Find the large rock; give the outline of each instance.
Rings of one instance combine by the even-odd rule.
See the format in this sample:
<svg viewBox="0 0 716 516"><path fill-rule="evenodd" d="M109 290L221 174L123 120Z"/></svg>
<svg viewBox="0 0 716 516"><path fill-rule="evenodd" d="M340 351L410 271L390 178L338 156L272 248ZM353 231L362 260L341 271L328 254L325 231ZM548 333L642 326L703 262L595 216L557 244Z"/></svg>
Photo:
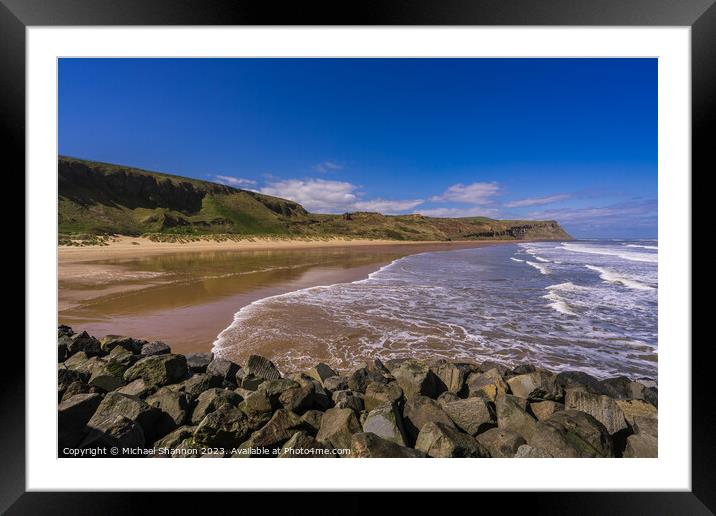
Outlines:
<svg viewBox="0 0 716 516"><path fill-rule="evenodd" d="M117 389L116 388L116 392L129 395L135 396L141 398L145 398L156 390L156 387L147 385L142 378L137 378L137 379Z"/></svg>
<svg viewBox="0 0 716 516"><path fill-rule="evenodd" d="M141 349L140 354L144 356L153 356L165 354L170 354L171 350L168 345L159 341L154 342L149 342L144 344Z"/></svg>
<svg viewBox="0 0 716 516"><path fill-rule="evenodd" d="M608 392L598 379L586 373L579 371L566 371L558 373L555 379L557 385L563 388L582 386L587 391L596 394L606 395Z"/></svg>
<svg viewBox="0 0 716 516"><path fill-rule="evenodd" d="M445 361L440 361L431 367L437 379L437 390L440 392L446 391L456 394L460 394L465 388L465 381L470 371L469 366L462 364L456 364Z"/></svg>
<svg viewBox="0 0 716 516"><path fill-rule="evenodd" d="M155 425L160 413L158 409L149 405L144 401L136 397L116 392L111 392L106 395L89 421L87 425L89 429L97 429L104 431L106 420L115 420L117 416L123 416L139 424L143 432L146 442L153 442L156 436Z"/></svg>
<svg viewBox="0 0 716 516"><path fill-rule="evenodd" d="M578 410L589 414L602 423L607 429L609 434L613 435L628 428L623 411L611 397L591 393L579 388L568 388L566 392L565 401L565 408L568 410Z"/></svg>
<svg viewBox="0 0 716 516"><path fill-rule="evenodd" d="M348 389L346 390L334 391L332 394L332 400L336 408L348 408L358 413L364 410L365 405L363 396L361 393L352 391Z"/></svg>
<svg viewBox="0 0 716 516"><path fill-rule="evenodd" d="M114 415L103 420L91 428L80 446L86 448L117 448L117 454L111 457L130 457L135 456L130 452L125 450L125 448L141 448L145 446L146 442L143 429L137 422L127 417L120 415Z"/></svg>
<svg viewBox="0 0 716 516"><path fill-rule="evenodd" d="M57 349L58 353L58 363L64 362L69 356L69 345L71 344L71 340L69 337L63 336L58 341Z"/></svg>
<svg viewBox="0 0 716 516"><path fill-rule="evenodd" d="M273 380L266 380L260 384L258 390L266 393L273 406L276 408L280 405L279 399L282 393L290 389L296 388L300 386L297 382L289 379L275 379Z"/></svg>
<svg viewBox="0 0 716 516"><path fill-rule="evenodd" d="M657 437L643 433L631 435L627 438L626 447L623 454L624 458L658 458L658 442Z"/></svg>
<svg viewBox="0 0 716 516"><path fill-rule="evenodd" d="M469 397L481 397L494 403L498 397L506 394L510 389L497 368L493 368L481 373L471 373L467 378L466 383Z"/></svg>
<svg viewBox="0 0 716 516"><path fill-rule="evenodd" d="M141 377L148 386L162 386L179 382L185 379L188 373L186 360L183 355L161 354L146 357L142 359L133 366L126 370L124 374L124 381L129 382Z"/></svg>
<svg viewBox="0 0 716 516"><path fill-rule="evenodd" d="M192 437L196 429L194 426L181 426L155 442L152 446L156 449L166 448L163 452L158 452L161 456L166 457L171 456L169 452L185 440Z"/></svg>
<svg viewBox="0 0 716 516"><path fill-rule="evenodd" d="M497 398L496 403L496 411L498 428L511 431L519 435L529 442L537 430L537 421L526 410L526 400L510 395L504 395Z"/></svg>
<svg viewBox="0 0 716 516"><path fill-rule="evenodd" d="M112 335L108 335L100 340L100 344L101 348L104 353L109 353L118 347L119 347L133 354L139 354L146 341L139 340L126 336Z"/></svg>
<svg viewBox="0 0 716 516"><path fill-rule="evenodd" d="M212 388L217 388L221 387L222 383L221 379L217 377L204 373L196 373L182 383L182 387L184 391L193 398L197 398L202 393Z"/></svg>
<svg viewBox="0 0 716 516"><path fill-rule="evenodd" d="M251 393L238 404L239 408L245 413L250 416L262 414L267 414L272 412L272 405L266 393L262 391L250 391Z"/></svg>
<svg viewBox="0 0 716 516"><path fill-rule="evenodd" d="M452 426L441 423L430 422L423 426L418 436L416 443L415 448L434 458L461 457L489 457L489 452L470 435L460 432Z"/></svg>
<svg viewBox="0 0 716 516"><path fill-rule="evenodd" d="M348 388L353 391L357 392L364 393L367 387L371 383L387 383L388 379L383 374L383 373L377 370L372 370L367 367L361 367L352 372L348 379Z"/></svg>
<svg viewBox="0 0 716 516"><path fill-rule="evenodd" d="M126 368L130 367L136 363L142 356L135 354L121 346L115 346L109 353L106 358L109 360L120 364Z"/></svg>
<svg viewBox="0 0 716 516"><path fill-rule="evenodd" d="M350 409L345 409L333 408L326 411L322 419L320 428L316 437L319 442L331 444L335 448L350 448L352 434L363 431L354 411Z"/></svg>
<svg viewBox="0 0 716 516"><path fill-rule="evenodd" d="M160 412L156 424L156 432L158 436L164 436L178 427L188 422L192 410L191 401L188 395L182 392L169 392L165 391L148 397L146 401L149 405L157 408Z"/></svg>
<svg viewBox="0 0 716 516"><path fill-rule="evenodd" d="M60 365L57 370L58 378L58 397L61 399L68 388L74 383L78 382L86 384L90 376L90 373L74 370Z"/></svg>
<svg viewBox="0 0 716 516"><path fill-rule="evenodd" d="M658 419L654 417L638 416L634 416L634 421L632 425L634 432L638 434L647 434L658 438Z"/></svg>
<svg viewBox="0 0 716 516"><path fill-rule="evenodd" d="M426 364L413 360L406 360L397 367L392 369L391 373L395 378L402 390L406 398L418 395L423 395L431 398L435 398L439 395L437 378Z"/></svg>
<svg viewBox="0 0 716 516"><path fill-rule="evenodd" d="M236 374L240 368L238 364L222 358L216 358L207 365L206 373L210 375L221 379L222 386L229 387L236 387Z"/></svg>
<svg viewBox="0 0 716 516"><path fill-rule="evenodd" d="M367 432L361 432L353 435L351 439L350 454L350 458L419 458L426 456L423 452L400 445L390 440L381 437L373 433Z"/></svg>
<svg viewBox="0 0 716 516"><path fill-rule="evenodd" d="M64 362L64 367L71 370L76 370L86 362L90 358L87 354L83 352L78 352L67 358Z"/></svg>
<svg viewBox="0 0 716 516"><path fill-rule="evenodd" d="M224 405L229 405L236 408L243 399L238 394L228 389L212 388L201 393L197 399L191 418L191 424L197 425L209 414L215 411Z"/></svg>
<svg viewBox="0 0 716 516"><path fill-rule="evenodd" d="M606 391L605 394L617 400L628 399L643 399L645 386L626 377L622 376L611 378L599 382Z"/></svg>
<svg viewBox="0 0 716 516"><path fill-rule="evenodd" d="M529 405L530 410L539 421L542 421L549 418L552 414L565 408L564 404L554 401L547 400L543 401L539 401L531 402Z"/></svg>
<svg viewBox="0 0 716 516"><path fill-rule="evenodd" d="M407 400L403 409L404 427L410 444L414 443L423 427L429 422L440 423L446 426L454 427L453 421L437 402L425 396L419 395L415 395Z"/></svg>
<svg viewBox="0 0 716 516"><path fill-rule="evenodd" d="M527 442L530 446L543 450L554 457L563 458L578 457L582 458L593 457L615 457L612 440L606 428L592 416L584 412L573 410L563 410L555 413L545 421L538 423L538 428Z"/></svg>
<svg viewBox="0 0 716 516"><path fill-rule="evenodd" d="M189 369L192 373L205 373L209 365L214 359L214 354L211 352L199 352L197 353L191 353L186 355L187 365Z"/></svg>
<svg viewBox="0 0 716 516"><path fill-rule="evenodd" d="M102 400L101 395L94 393L77 394L59 404L58 411L58 445L60 449L67 447L75 447L85 435L85 427L99 406Z"/></svg>
<svg viewBox="0 0 716 516"><path fill-rule="evenodd" d="M380 406L395 404L399 404L402 400L403 396L403 392L397 382L382 383L376 382L372 382L366 386L364 398L365 410L370 411Z"/></svg>
<svg viewBox="0 0 716 516"><path fill-rule="evenodd" d="M349 389L348 385L349 377L345 376L333 376L327 378L323 381L323 385L327 391L332 392L339 390L347 390Z"/></svg>
<svg viewBox="0 0 716 516"><path fill-rule="evenodd" d="M516 433L504 429L496 428L492 428L476 436L476 440L489 451L491 457L496 458L509 458L514 457L520 447L526 444L525 439Z"/></svg>
<svg viewBox="0 0 716 516"><path fill-rule="evenodd" d="M74 396L78 394L84 394L95 393L99 392L99 389L91 387L87 384L80 381L76 381L71 383L61 395L60 402L63 402Z"/></svg>
<svg viewBox="0 0 716 516"><path fill-rule="evenodd" d="M281 448L293 435L297 431L302 429L302 425L301 418L292 412L284 409L277 410L266 424L252 434L247 444L252 447L270 449L270 456L277 456Z"/></svg>
<svg viewBox="0 0 716 516"><path fill-rule="evenodd" d="M314 436L317 434L320 428L323 416L323 412L316 410L307 410L301 417L301 427L308 433Z"/></svg>
<svg viewBox="0 0 716 516"><path fill-rule="evenodd" d="M72 328L66 325L59 325L58 328L58 339L62 337L68 337L73 336L74 332Z"/></svg>
<svg viewBox="0 0 716 516"><path fill-rule="evenodd" d="M401 446L406 446L407 442L400 414L395 405L384 405L369 412L363 423L363 431L372 433L382 438L393 442Z"/></svg>
<svg viewBox="0 0 716 516"><path fill-rule="evenodd" d="M89 382L89 385L96 387L104 391L111 391L119 388L125 385L123 378L124 373L129 367L111 359L102 361L101 365L93 369Z"/></svg>
<svg viewBox="0 0 716 516"><path fill-rule="evenodd" d="M284 408L297 414L301 414L310 409L314 408L315 394L315 386L311 382L302 386L294 387L281 392L278 398L279 404Z"/></svg>
<svg viewBox="0 0 716 516"><path fill-rule="evenodd" d="M260 378L268 380L275 380L281 378L281 374L277 367L269 360L259 355L251 355L248 359L244 369L246 369L246 374L252 374Z"/></svg>
<svg viewBox="0 0 716 516"><path fill-rule="evenodd" d="M326 379L336 376L337 374L330 366L324 363L319 363L308 371L308 374L322 384L323 384Z"/></svg>
<svg viewBox="0 0 716 516"><path fill-rule="evenodd" d="M445 403L441 405L454 424L461 430L473 436L490 428L496 426L496 420L492 409L484 399L477 397Z"/></svg>
<svg viewBox="0 0 716 516"><path fill-rule="evenodd" d="M516 458L552 458L553 456L544 450L537 448L531 446L526 444L520 445L517 451L513 457Z"/></svg>
<svg viewBox="0 0 716 516"><path fill-rule="evenodd" d="M208 414L199 424L194 433L194 439L197 443L212 447L232 448L237 447L247 439L252 430L248 417L239 409L229 404L224 404L214 411Z"/></svg>
<svg viewBox="0 0 716 516"><path fill-rule="evenodd" d="M79 352L84 352L89 357L96 356L100 356L105 354L101 348L100 342L95 338L91 336L84 330L82 333L73 335L67 345L67 351L69 355L73 355Z"/></svg>
<svg viewBox="0 0 716 516"><path fill-rule="evenodd" d="M635 399L630 399L628 400L617 400L616 403L622 411L627 422L634 428L636 418L649 418L658 419L658 410L651 404L643 400Z"/></svg>
<svg viewBox="0 0 716 516"><path fill-rule="evenodd" d="M558 401L563 399L564 393L563 389L556 383L554 374L543 371L535 371L530 373L518 375L506 380L513 395L530 400L541 399Z"/></svg>

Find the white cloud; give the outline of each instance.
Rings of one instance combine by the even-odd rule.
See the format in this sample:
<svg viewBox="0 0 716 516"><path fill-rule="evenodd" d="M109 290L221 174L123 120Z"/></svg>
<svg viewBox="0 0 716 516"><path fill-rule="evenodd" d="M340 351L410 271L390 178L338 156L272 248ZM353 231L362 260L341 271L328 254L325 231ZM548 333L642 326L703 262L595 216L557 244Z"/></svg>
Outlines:
<svg viewBox="0 0 716 516"><path fill-rule="evenodd" d="M394 214L408 211L423 203L423 201L419 199L411 200L388 200L379 198L373 200L363 201L355 203L355 208L360 211L370 211L379 212L385 214Z"/></svg>
<svg viewBox="0 0 716 516"><path fill-rule="evenodd" d="M467 208L443 208L425 209L417 210L420 214L431 217L457 218L481 216L493 218L498 218L499 214L497 210L490 208L472 206Z"/></svg>
<svg viewBox="0 0 716 516"><path fill-rule="evenodd" d="M214 180L219 183L231 186L238 187L244 187L256 185L256 181L251 179L239 178L231 176L217 175L213 175Z"/></svg>
<svg viewBox="0 0 716 516"><path fill-rule="evenodd" d="M487 204L491 202L492 198L499 193L499 185L495 182L485 183L487 182L476 182L468 185L456 184L451 186L441 195L432 197L430 200L440 202L457 202L478 205Z"/></svg>
<svg viewBox="0 0 716 516"><path fill-rule="evenodd" d="M314 169L319 172L323 173L341 170L345 167L343 165L332 160L328 160L318 164L314 166Z"/></svg>
<svg viewBox="0 0 716 516"><path fill-rule="evenodd" d="M504 207L511 208L524 207L545 205L555 203L564 200L569 199L571 195L565 194L559 194L550 196L528 198L507 202Z"/></svg>

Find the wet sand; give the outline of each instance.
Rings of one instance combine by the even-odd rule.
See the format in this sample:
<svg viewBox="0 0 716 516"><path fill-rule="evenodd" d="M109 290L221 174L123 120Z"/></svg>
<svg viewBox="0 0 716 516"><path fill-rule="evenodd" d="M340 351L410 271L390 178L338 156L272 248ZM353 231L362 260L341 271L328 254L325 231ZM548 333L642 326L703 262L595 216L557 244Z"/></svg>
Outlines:
<svg viewBox="0 0 716 516"><path fill-rule="evenodd" d="M58 322L97 336L116 334L166 342L178 353L209 351L217 335L232 322L235 313L242 307L258 299L313 286L357 281L399 257L426 251L445 250L499 244L493 241L411 243L388 241L264 241L168 243L141 242L139 238L124 238L107 246L61 248L59 252L59 283Z"/></svg>

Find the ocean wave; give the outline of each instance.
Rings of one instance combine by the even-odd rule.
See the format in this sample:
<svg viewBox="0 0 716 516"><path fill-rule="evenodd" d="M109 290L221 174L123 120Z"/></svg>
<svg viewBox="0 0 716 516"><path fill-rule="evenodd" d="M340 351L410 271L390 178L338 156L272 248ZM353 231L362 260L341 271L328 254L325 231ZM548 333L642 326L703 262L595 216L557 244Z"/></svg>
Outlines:
<svg viewBox="0 0 716 516"><path fill-rule="evenodd" d="M541 297L550 301L549 306L559 313L566 315L577 316L577 314L575 313L564 299L554 292L551 292Z"/></svg>
<svg viewBox="0 0 716 516"><path fill-rule="evenodd" d="M526 262L527 264L537 269L540 273L544 275L548 275L549 273L549 269L545 266L535 262L527 261Z"/></svg>
<svg viewBox="0 0 716 516"><path fill-rule="evenodd" d="M625 287L636 290L655 290L652 286L645 284L611 269L604 268L590 265L585 265L585 267L598 273L599 273L601 279L608 283L619 284Z"/></svg>
<svg viewBox="0 0 716 516"><path fill-rule="evenodd" d="M638 248L648 249L653 250L658 250L658 246L645 245L631 244L626 244L625 247Z"/></svg>
<svg viewBox="0 0 716 516"><path fill-rule="evenodd" d="M541 262L546 263L552 263L551 261L546 259L539 256L533 255L535 259Z"/></svg>
<svg viewBox="0 0 716 516"><path fill-rule="evenodd" d="M602 247L595 247L569 243L563 243L562 247L566 250L573 252L591 254L612 256L616 256L625 260L641 262L647 262L654 263L658 262L658 256L654 253L648 253L628 252Z"/></svg>
<svg viewBox="0 0 716 516"><path fill-rule="evenodd" d="M513 257L510 257L510 259L516 262L523 263L526 261L524 260Z"/></svg>

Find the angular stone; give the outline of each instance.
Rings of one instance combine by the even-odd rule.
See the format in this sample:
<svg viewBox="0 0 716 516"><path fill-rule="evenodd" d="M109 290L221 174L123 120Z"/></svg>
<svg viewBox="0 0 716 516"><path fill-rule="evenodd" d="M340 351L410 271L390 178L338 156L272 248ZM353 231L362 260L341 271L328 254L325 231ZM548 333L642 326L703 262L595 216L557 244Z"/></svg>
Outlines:
<svg viewBox="0 0 716 516"><path fill-rule="evenodd" d="M277 379L273 380L268 380L261 383L258 389L260 391L265 392L274 407L278 407L280 405L279 398L282 393L287 390L299 387L298 383L292 380L286 379Z"/></svg>
<svg viewBox="0 0 716 516"><path fill-rule="evenodd" d="M395 442L380 437L374 433L366 432L362 432L353 435L351 439L350 453L350 458L420 458L425 457L424 453L420 451L396 444Z"/></svg>
<svg viewBox="0 0 716 516"><path fill-rule="evenodd" d="M248 418L240 409L228 404L223 404L214 411L206 415L199 424L194 433L194 439L197 443L202 444L207 446L229 448L237 447L247 439L252 430Z"/></svg>
<svg viewBox="0 0 716 516"><path fill-rule="evenodd" d="M473 436L490 428L496 426L496 419L493 411L489 405L483 398L476 397L445 403L441 405L443 410L445 411L457 428Z"/></svg>
<svg viewBox="0 0 716 516"><path fill-rule="evenodd" d="M356 392L364 393L367 387L371 383L387 383L388 379L380 372L375 370L371 370L366 367L363 367L356 370L349 376L347 384L348 388L349 389Z"/></svg>
<svg viewBox="0 0 716 516"><path fill-rule="evenodd" d="M497 368L492 368L483 373L471 373L467 378L466 383L469 397L481 397L494 403L498 396L504 395L508 392L509 388Z"/></svg>
<svg viewBox="0 0 716 516"><path fill-rule="evenodd" d="M584 412L573 410L565 410L554 413L550 418L537 424L538 428L527 442L531 446L545 451L554 457L562 458L577 457L585 458L590 457L614 457L614 449L612 440L606 428L592 416Z"/></svg>
<svg viewBox="0 0 716 516"><path fill-rule="evenodd" d="M632 426L635 433L640 434L647 434L658 438L658 419L654 417L638 416L634 416L634 421Z"/></svg>
<svg viewBox="0 0 716 516"><path fill-rule="evenodd" d="M513 457L516 458L553 458L550 454L544 450L537 448L531 446L526 444L520 445L517 451Z"/></svg>
<svg viewBox="0 0 716 516"><path fill-rule="evenodd" d="M438 396L437 401L441 406L446 403L457 401L461 400L463 398L461 398L455 394L448 391L442 393Z"/></svg>
<svg viewBox="0 0 716 516"><path fill-rule="evenodd" d="M565 409L570 410L578 410L589 414L602 423L607 429L610 435L614 435L628 427L622 410L613 399L607 396L590 393L578 388L568 388L566 392L565 401Z"/></svg>
<svg viewBox="0 0 716 516"><path fill-rule="evenodd" d="M180 426L162 438L156 441L153 446L155 449L166 448L170 450L176 447L185 440L193 436L196 429L194 426ZM165 454L160 456L168 457L172 455Z"/></svg>
<svg viewBox="0 0 716 516"><path fill-rule="evenodd" d="M139 378L131 382L116 390L116 392L129 395L135 396L140 398L144 398L154 392L155 388L146 385L143 379Z"/></svg>
<svg viewBox="0 0 716 516"><path fill-rule="evenodd" d="M96 387L104 391L111 391L119 388L125 385L123 378L123 374L127 370L127 366L113 360L103 360L101 364L97 367L93 368L91 376L89 381L89 385Z"/></svg>
<svg viewBox="0 0 716 516"><path fill-rule="evenodd" d="M214 360L214 354L211 352L198 352L196 353L191 353L186 355L187 365L189 369L192 373L205 373L209 364Z"/></svg>
<svg viewBox="0 0 716 516"><path fill-rule="evenodd" d="M337 374L330 366L324 363L319 363L308 371L308 374L322 384L328 378L336 376Z"/></svg>
<svg viewBox="0 0 716 516"><path fill-rule="evenodd" d="M140 354L144 356L153 356L165 354L171 354L171 350L168 345L159 341L154 342L149 342L144 344L141 349Z"/></svg>
<svg viewBox="0 0 716 516"><path fill-rule="evenodd" d="M362 425L363 431L372 433L382 438L393 442L401 446L406 446L407 443L400 415L395 405L384 405L370 411Z"/></svg>
<svg viewBox="0 0 716 516"><path fill-rule="evenodd" d="M183 390L193 398L197 398L202 393L212 388L217 388L221 387L222 382L220 378L204 373L196 373L183 382Z"/></svg>
<svg viewBox="0 0 716 516"><path fill-rule="evenodd" d="M99 391L98 389L91 387L87 384L80 381L76 381L71 383L61 395L60 402L63 402L74 396L78 394L87 394Z"/></svg>
<svg viewBox="0 0 716 516"><path fill-rule="evenodd" d="M278 401L282 407L297 414L302 414L307 410L314 408L315 392L315 386L311 383L303 386L291 388L284 391L279 395Z"/></svg>
<svg viewBox="0 0 716 516"><path fill-rule="evenodd" d="M146 341L137 340L130 337L115 335L108 335L100 340L100 346L104 353L109 353L118 347L119 347L133 354L139 354Z"/></svg>
<svg viewBox="0 0 716 516"><path fill-rule="evenodd" d="M536 372L537 370L535 366L531 364L521 364L512 369L512 374L516 376L520 375Z"/></svg>
<svg viewBox="0 0 716 516"><path fill-rule="evenodd" d="M120 415L114 415L103 420L89 430L87 436L80 445L80 447L87 448L109 448L113 447L118 449L118 454L111 457L131 457L132 453L125 453L123 448L140 448L145 446L146 442L142 426L135 421L127 417Z"/></svg>
<svg viewBox="0 0 716 516"><path fill-rule="evenodd" d="M489 457L489 451L480 444L471 436L461 432L451 426L440 423L430 422L423 426L417 438L415 448L434 458L461 457Z"/></svg>
<svg viewBox="0 0 716 516"><path fill-rule="evenodd" d="M108 360L119 364L125 367L125 369L135 364L141 357L140 355L134 354L121 346L115 346L109 353L107 357Z"/></svg>
<svg viewBox="0 0 716 516"><path fill-rule="evenodd" d="M504 429L496 428L492 428L476 436L476 440L489 451L491 457L496 458L509 458L514 457L520 447L526 444L526 440L516 433Z"/></svg>
<svg viewBox="0 0 716 516"><path fill-rule="evenodd" d="M624 458L658 458L658 441L656 437L643 433L631 435L627 438L626 447L623 454Z"/></svg>
<svg viewBox="0 0 716 516"><path fill-rule="evenodd" d="M240 369L239 365L222 358L216 358L210 362L206 368L206 373L212 376L220 378L222 383L222 386L235 388L237 386L236 381L236 374Z"/></svg>
<svg viewBox="0 0 716 516"><path fill-rule="evenodd" d="M564 410L565 407L563 403L552 401L547 400L543 401L539 401L531 402L529 405L531 411L540 422L550 417L554 413L561 410Z"/></svg>
<svg viewBox="0 0 716 516"><path fill-rule="evenodd" d="M413 360L407 360L391 371L402 390L406 399L410 398L417 395L423 395L433 399L437 397L439 393L438 391L437 378L426 364Z"/></svg>
<svg viewBox="0 0 716 516"><path fill-rule="evenodd" d="M58 339L62 337L67 336L67 337L71 336L75 333L74 332L71 327L70 327L66 325L59 325L58 328Z"/></svg>
<svg viewBox="0 0 716 516"><path fill-rule="evenodd" d="M526 400L510 395L504 395L497 398L496 403L496 411L498 428L511 431L519 435L529 442L537 430L537 420L527 413L526 408Z"/></svg>
<svg viewBox="0 0 716 516"><path fill-rule="evenodd" d="M397 382L382 383L376 382L372 382L367 385L364 397L365 410L370 411L380 406L401 403L403 398L403 392Z"/></svg>
<svg viewBox="0 0 716 516"><path fill-rule="evenodd" d="M186 393L180 392L162 392L149 397L145 400L149 405L157 408L160 412L156 424L156 432L158 436L164 436L178 427L188 422L192 409L190 399Z"/></svg>
<svg viewBox="0 0 716 516"><path fill-rule="evenodd" d="M278 455L279 458L330 458L335 457L331 452L330 448L323 446L313 437L302 431L296 431L293 435L282 447Z"/></svg>
<svg viewBox="0 0 716 516"><path fill-rule="evenodd" d="M251 393L238 404L239 408L246 414L250 416L260 414L272 413L272 405L266 393L262 391L250 391Z"/></svg>
<svg viewBox="0 0 716 516"><path fill-rule="evenodd" d="M364 408L364 398L363 394L346 389L347 390L334 391L332 394L332 400L336 408L348 408L355 411L356 413L360 413Z"/></svg>
<svg viewBox="0 0 716 516"><path fill-rule="evenodd" d="M307 410L301 417L301 427L305 429L308 433L315 436L318 432L320 428L323 416L323 412L316 410Z"/></svg>
<svg viewBox="0 0 716 516"><path fill-rule="evenodd" d="M322 419L320 428L316 437L319 442L324 443L329 443L335 448L349 448L352 434L363 431L361 427L354 411L350 409L333 408L326 411Z"/></svg>
<svg viewBox="0 0 716 516"><path fill-rule="evenodd" d="M257 390L260 385L266 381L268 381L263 378L257 376L252 373L246 373L239 378L239 375L237 375L237 383L241 388L254 391ZM244 370L242 369L240 372Z"/></svg>
<svg viewBox="0 0 716 516"><path fill-rule="evenodd" d="M512 377L507 382L513 395L530 400L541 399L546 399L556 401L563 399L564 395L564 391L555 381L555 375L542 371L533 372Z"/></svg>
<svg viewBox="0 0 716 516"><path fill-rule="evenodd" d="M644 391L644 385L634 381L624 376L610 378L599 382L606 391L605 394L616 400L631 399L643 399Z"/></svg>
<svg viewBox="0 0 716 516"><path fill-rule="evenodd" d="M565 389L569 387L581 386L589 392L596 394L604 395L608 394L607 390L598 379L586 373L579 371L567 371L557 374L555 381L558 385Z"/></svg>
<svg viewBox="0 0 716 516"><path fill-rule="evenodd" d="M97 409L87 424L88 428L99 429L103 431L104 423L109 419L113 421L118 416L123 416L139 424L143 431L144 437L146 442L152 442L156 436L155 425L159 415L159 410L149 405L144 401L136 397L122 394L115 391L107 393L99 405Z"/></svg>
<svg viewBox="0 0 716 516"><path fill-rule="evenodd" d="M503 364L498 362L490 361L486 361L481 363L478 369L480 373L486 373L494 369L499 376L503 378L510 374L510 369Z"/></svg>
<svg viewBox="0 0 716 516"><path fill-rule="evenodd" d="M124 372L124 381L129 382L141 377L148 386L162 386L178 382L184 380L188 374L186 360L183 355L160 354L146 357L142 359Z"/></svg>
<svg viewBox="0 0 716 516"><path fill-rule="evenodd" d="M276 457L279 453L281 448L293 435L297 431L301 429L301 418L297 415L288 410L278 409L273 415L269 421L261 428L252 434L249 443L251 447L267 448L271 450L271 455Z"/></svg>
<svg viewBox="0 0 716 516"><path fill-rule="evenodd" d="M191 418L191 424L197 425L208 415L224 405L229 405L236 408L242 400L240 396L234 392L228 389L212 388L203 392L198 396Z"/></svg>
<svg viewBox="0 0 716 516"><path fill-rule="evenodd" d="M281 374L277 367L269 360L259 355L251 355L248 359L245 368L247 374L252 374L258 377L268 380L276 380L281 378Z"/></svg>
<svg viewBox="0 0 716 516"><path fill-rule="evenodd" d="M57 370L58 378L58 392L60 397L71 384L77 382L86 383L90 376L88 373L80 371L69 369L60 365Z"/></svg>
<svg viewBox="0 0 716 516"><path fill-rule="evenodd" d="M637 417L658 419L658 410L651 404L643 400L633 399L628 400L617 400L616 403L622 411L626 420L632 427L635 426L635 418Z"/></svg>
<svg viewBox="0 0 716 516"><path fill-rule="evenodd" d="M72 370L75 370L87 361L89 358L87 354L83 352L77 352L69 357L64 363L65 368Z"/></svg>
<svg viewBox="0 0 716 516"><path fill-rule="evenodd" d="M440 423L449 426L454 427L452 420L439 404L426 396L417 395L407 400L403 409L404 426L409 443L414 443L423 427L430 422Z"/></svg>
<svg viewBox="0 0 716 516"><path fill-rule="evenodd" d="M96 356L100 356L104 354L101 348L100 342L95 338L91 336L85 331L72 336L70 341L67 346L69 356L79 352L84 352L89 357Z"/></svg>
<svg viewBox="0 0 716 516"><path fill-rule="evenodd" d="M67 447L73 448L81 441L85 434L85 427L99 406L102 400L101 395L94 393L77 394L59 404L58 411L58 445L60 449Z"/></svg>
<svg viewBox="0 0 716 516"><path fill-rule="evenodd" d="M448 362L442 362L432 366L432 370L437 378L438 390L440 392L446 391L455 394L460 394L465 388L465 381L470 371L469 367L465 365L459 365Z"/></svg>
<svg viewBox="0 0 716 516"><path fill-rule="evenodd" d="M68 348L70 341L69 337L61 337L67 342L59 341L57 346L58 352L58 363L64 362L69 356Z"/></svg>

